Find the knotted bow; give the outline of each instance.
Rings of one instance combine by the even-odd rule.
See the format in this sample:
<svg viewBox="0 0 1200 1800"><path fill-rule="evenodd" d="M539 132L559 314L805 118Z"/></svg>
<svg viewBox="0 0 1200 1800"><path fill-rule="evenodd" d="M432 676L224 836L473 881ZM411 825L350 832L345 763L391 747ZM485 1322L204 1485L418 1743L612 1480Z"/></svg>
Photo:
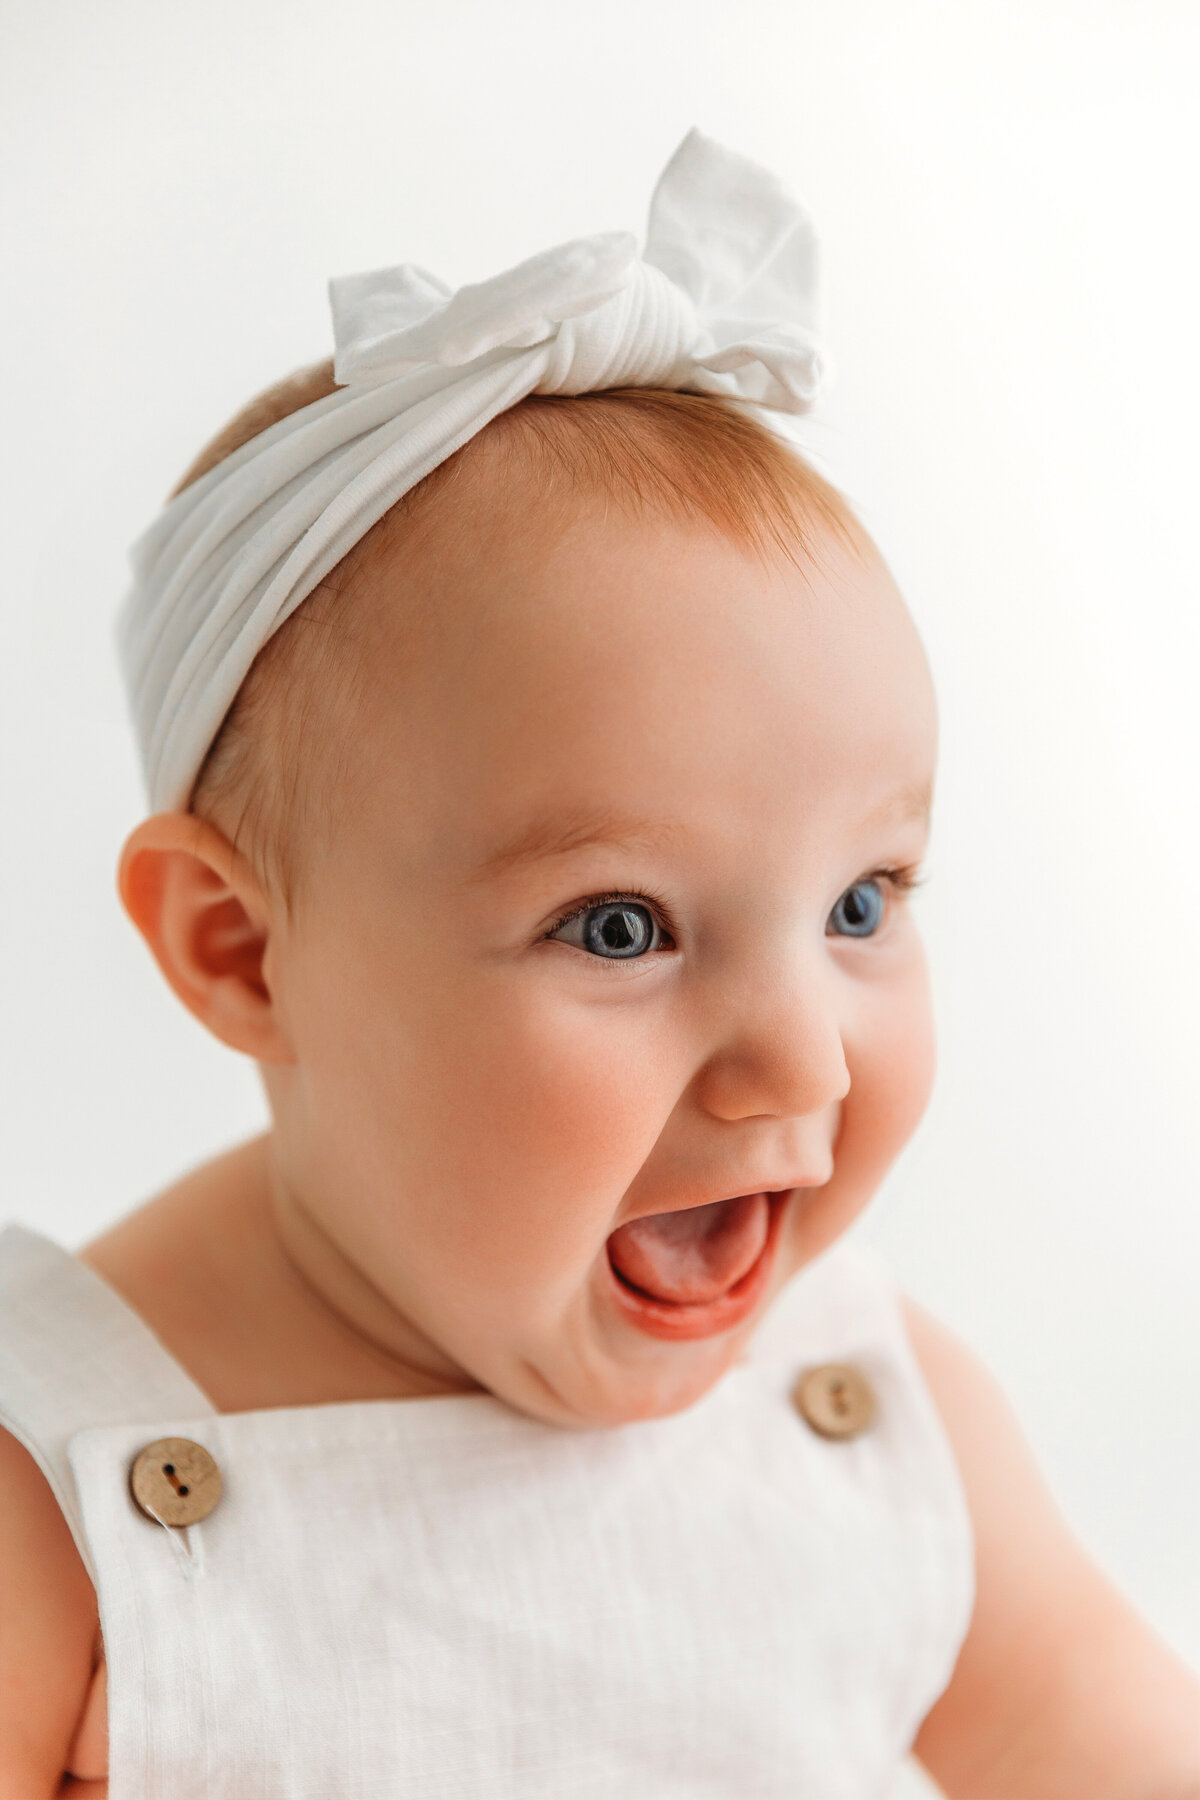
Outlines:
<svg viewBox="0 0 1200 1800"><path fill-rule="evenodd" d="M395 378L428 363L458 369L495 352L540 349L540 374L532 392L573 394L626 385L684 387L731 393L772 408L799 413L812 405L821 366L816 338L816 243L809 218L768 172L692 130L669 161L653 196L644 255L640 261L632 233L612 232L566 242L488 280L455 291L413 264L332 281L337 380L363 386Z"/></svg>
<svg viewBox="0 0 1200 1800"><path fill-rule="evenodd" d="M136 582L119 620L119 647L153 808L186 808L198 770L251 663L270 636L396 500L500 413L530 393L578 394L627 385L723 393L776 411L803 413L816 398L822 367L816 332L816 243L808 216L767 171L692 130L672 157L655 188L643 257L631 233L611 232L566 242L488 280L454 290L412 263L331 281L338 390L252 439L173 500L132 552Z"/></svg>

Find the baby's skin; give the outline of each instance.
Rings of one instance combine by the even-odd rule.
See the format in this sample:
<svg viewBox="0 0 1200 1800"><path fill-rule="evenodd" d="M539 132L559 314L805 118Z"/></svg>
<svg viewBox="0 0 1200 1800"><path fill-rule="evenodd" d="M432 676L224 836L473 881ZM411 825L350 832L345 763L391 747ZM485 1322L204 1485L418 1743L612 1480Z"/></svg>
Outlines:
<svg viewBox="0 0 1200 1800"><path fill-rule="evenodd" d="M371 675L340 737L337 809L315 829L290 911L214 821L160 814L134 831L121 864L124 899L175 992L212 1033L262 1066L272 1130L191 1174L89 1245L82 1257L139 1311L222 1411L485 1390L562 1428L615 1425L688 1407L736 1362L776 1292L858 1218L923 1112L934 1074L934 1042L926 966L907 893L925 851L936 754L935 699L919 637L883 565L828 531L811 557L759 554L698 521L632 514L581 493L549 517L478 478L451 531L430 530L405 549L403 617L388 556L376 559L364 603ZM1001 1394L969 1352L911 1303L907 1325L961 1468L977 1539L977 1608L952 1681L922 1727L915 1750L948 1794L960 1800L1186 1800L1200 1796L1200 1690L1079 1549L1051 1502ZM93 1591L46 1484L22 1449L0 1436L0 1800L105 1793L104 1699Z"/></svg>

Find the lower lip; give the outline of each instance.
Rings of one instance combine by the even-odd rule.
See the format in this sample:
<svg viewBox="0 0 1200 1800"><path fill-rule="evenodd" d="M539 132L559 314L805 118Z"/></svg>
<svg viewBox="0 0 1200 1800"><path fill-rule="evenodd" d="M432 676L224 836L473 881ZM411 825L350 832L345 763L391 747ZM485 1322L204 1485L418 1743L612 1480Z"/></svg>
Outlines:
<svg viewBox="0 0 1200 1800"><path fill-rule="evenodd" d="M623 1280L605 1257L610 1289L621 1314L640 1331L655 1338L676 1341L696 1340L726 1332L743 1323L764 1297L773 1268L782 1218L791 1190L767 1194L769 1209L768 1233L762 1250L751 1268L726 1291L711 1301L695 1304L665 1302L652 1298Z"/></svg>

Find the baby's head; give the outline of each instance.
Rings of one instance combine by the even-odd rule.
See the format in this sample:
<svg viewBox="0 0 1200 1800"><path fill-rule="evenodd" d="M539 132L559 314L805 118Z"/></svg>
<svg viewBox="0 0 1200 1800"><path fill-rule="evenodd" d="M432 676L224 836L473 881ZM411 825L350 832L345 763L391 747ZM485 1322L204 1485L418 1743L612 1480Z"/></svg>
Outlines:
<svg viewBox="0 0 1200 1800"><path fill-rule="evenodd" d="M270 1098L276 1222L302 1262L311 1246L375 1292L406 1358L436 1386L480 1385L527 1412L561 1423L610 1423L685 1407L734 1362L775 1292L856 1218L924 1110L934 1058L925 965L904 892L924 849L937 734L929 674L915 629L880 559L842 501L777 437L728 400L646 390L526 401L487 427L377 524L263 650L197 780L189 813L162 813L134 831L123 862L126 899L178 992L222 1039L259 1059ZM324 391L322 371L274 397L275 417ZM252 410L241 435L271 422Z"/></svg>
<svg viewBox="0 0 1200 1800"><path fill-rule="evenodd" d="M850 1225L919 1120L934 1061L925 965L905 897L925 845L937 726L920 640L880 558L845 504L747 405L803 412L818 391L813 234L806 214L767 172L691 132L659 178L642 259L629 233L580 238L456 294L411 264L333 283L337 359L265 397L212 446L140 547L122 646L156 814L131 835L121 866L124 899L178 993L220 1038L259 1061L274 1117L264 1189L283 1252L423 1392L479 1387L560 1424L613 1423L684 1408L731 1366L778 1288Z"/></svg>

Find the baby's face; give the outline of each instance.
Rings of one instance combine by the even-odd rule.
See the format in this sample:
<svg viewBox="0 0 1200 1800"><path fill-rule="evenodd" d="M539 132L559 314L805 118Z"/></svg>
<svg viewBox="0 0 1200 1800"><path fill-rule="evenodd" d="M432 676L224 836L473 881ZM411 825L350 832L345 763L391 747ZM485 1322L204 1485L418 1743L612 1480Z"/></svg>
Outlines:
<svg viewBox="0 0 1200 1800"><path fill-rule="evenodd" d="M778 1289L854 1220L919 1119L932 1081L933 1044L925 962L899 879L924 853L937 728L928 671L915 631L886 574L827 538L816 567L762 562L702 525L630 518L583 500L560 526L531 528L483 498L460 527L373 569L371 681L356 710L345 799L330 854L308 874L305 903L272 941L267 972L296 1061L270 1070L282 1195L381 1296L422 1368L450 1386L483 1386L527 1412L565 1424L610 1423L677 1410L700 1396L734 1361Z"/></svg>

